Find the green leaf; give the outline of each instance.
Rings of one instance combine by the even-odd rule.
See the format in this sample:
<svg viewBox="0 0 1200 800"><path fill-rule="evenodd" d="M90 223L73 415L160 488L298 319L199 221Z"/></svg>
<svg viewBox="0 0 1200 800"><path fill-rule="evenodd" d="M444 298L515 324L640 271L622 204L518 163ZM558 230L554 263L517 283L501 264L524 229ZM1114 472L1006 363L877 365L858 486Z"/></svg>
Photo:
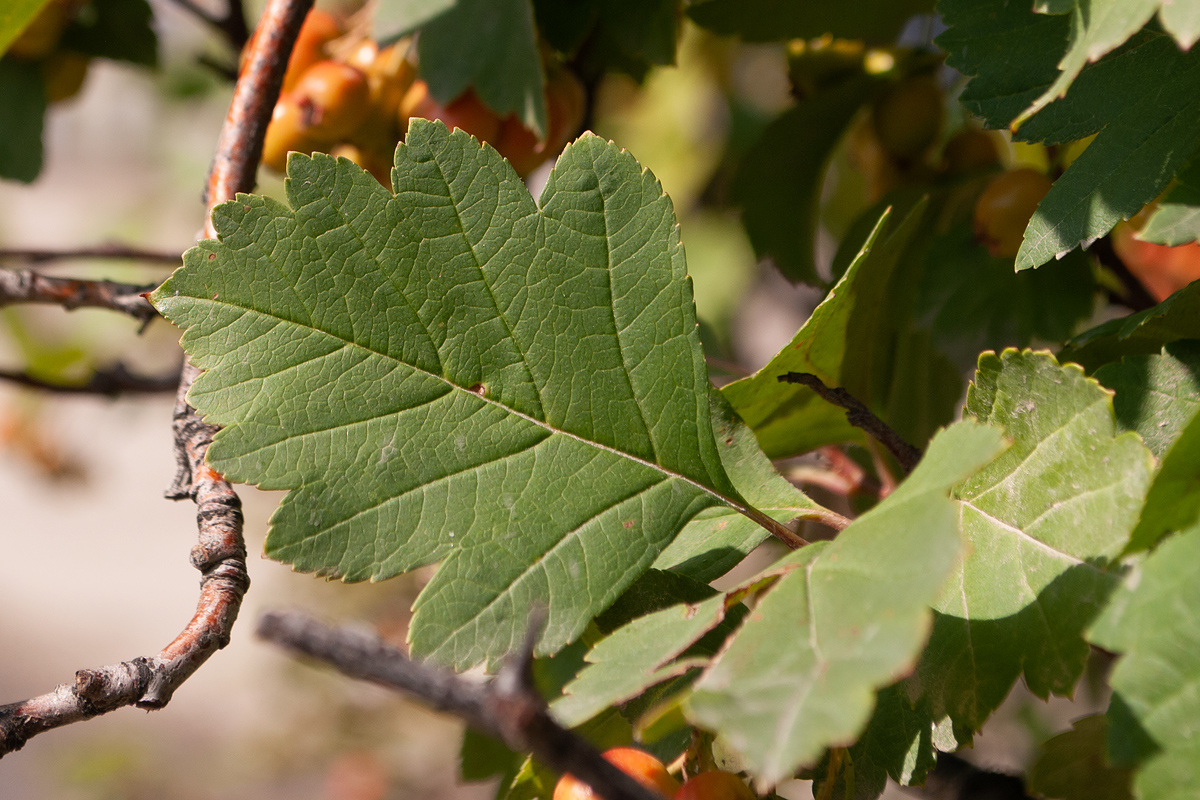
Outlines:
<svg viewBox="0 0 1200 800"><path fill-rule="evenodd" d="M652 65L669 65L674 63L678 36L679 0L575 0L569 3L558 0L533 0L539 29L552 47L573 59L576 69L585 75L598 76L611 71L625 72L640 82Z"/></svg>
<svg viewBox="0 0 1200 800"><path fill-rule="evenodd" d="M1039 111L1053 101L1066 95L1068 88L1087 64L1096 61L1125 42L1154 16L1163 0L1076 0L1069 12L1071 23L1069 48L1059 63L1060 73L1052 85L1014 121L1018 124Z"/></svg>
<svg viewBox="0 0 1200 800"><path fill-rule="evenodd" d="M520 770L525 758L509 749L502 741L478 732L468 727L464 732L463 739L460 749L460 778L465 782L477 782L497 778L502 788L510 785Z"/></svg>
<svg viewBox="0 0 1200 800"><path fill-rule="evenodd" d="M724 469L741 495L751 505L783 524L806 518L821 518L825 509L815 503L779 474L759 446L753 432L739 418L722 395L714 390L710 410L715 437ZM705 583L716 580L740 562L770 535L761 527L738 512L713 506L694 517L659 557L654 566L658 569L673 570Z"/></svg>
<svg viewBox="0 0 1200 800"><path fill-rule="evenodd" d="M158 67L158 42L153 23L153 14L147 0L92 0L66 29L60 43L62 47L88 55L122 61L150 67Z"/></svg>
<svg viewBox="0 0 1200 800"><path fill-rule="evenodd" d="M1114 118L1053 185L1028 224L1016 262L1017 270L1035 267L1062 256L1079 245L1088 246L1119 222L1132 216L1156 196L1189 161L1196 151L1196 131L1200 126L1200 51L1180 63L1177 69L1159 76L1158 81L1133 99L1122 114Z"/></svg>
<svg viewBox="0 0 1200 800"><path fill-rule="evenodd" d="M1132 800L1129 769L1110 766L1108 762L1106 747L1107 719L1104 715L1092 715L1074 721L1071 730L1053 737L1043 744L1039 756L1029 772L1028 789L1039 796L1064 800Z"/></svg>
<svg viewBox="0 0 1200 800"><path fill-rule="evenodd" d="M1070 340L1058 355L1060 361L1074 361L1090 372L1105 364L1118 360L1125 356L1139 354L1158 354L1164 345L1183 339L1200 338L1200 280L1178 291L1156 306L1126 317L1111 320L1087 331Z"/></svg>
<svg viewBox="0 0 1200 800"><path fill-rule="evenodd" d="M771 259L784 275L794 282L818 283L814 257L818 203L823 179L828 161L846 129L873 92L878 82L866 76L857 76L800 101L769 124L757 141L742 158L731 190L732 198L742 209L743 223L758 256Z"/></svg>
<svg viewBox="0 0 1200 800"><path fill-rule="evenodd" d="M41 73L36 64L0 58L0 177L31 183L40 173L43 160L42 132L46 104Z"/></svg>
<svg viewBox="0 0 1200 800"><path fill-rule="evenodd" d="M433 97L442 103L447 103L472 86L481 100L500 115L515 114L528 128L544 135L547 123L543 76L531 0L458 0L453 7L424 24L418 41L419 69Z"/></svg>
<svg viewBox="0 0 1200 800"><path fill-rule="evenodd" d="M799 766L813 763L827 746L853 740L871 716L876 691L911 669L929 629L929 607L961 554L957 512L948 494L951 487L991 460L1003 449L999 430L966 421L936 435L920 465L893 494L842 532L831 544L804 547L775 566L794 566L757 605L718 660L699 680L686 706L695 723L717 732L740 757L761 786L771 786L790 776Z"/></svg>
<svg viewBox="0 0 1200 800"><path fill-rule="evenodd" d="M507 162L462 132L418 120L397 152L393 194L344 158L291 156L287 189L291 208L265 198L242 196L213 213L220 240L203 242L187 254L184 266L152 296L158 308L185 330L183 346L204 372L189 399L208 419L223 426L207 455L213 467L234 480L290 491L272 518L266 553L303 570L355 580L378 580L445 558L418 600L410 633L414 653L463 667L498 658L522 641L531 607L548 605L548 622L537 652L549 654L573 640L643 572L690 518L709 504L739 502L720 464L709 420L706 375L673 207L653 176L618 147L589 134L563 151L537 206Z"/></svg>
<svg viewBox="0 0 1200 800"><path fill-rule="evenodd" d="M453 8L457 0L376 0L374 11L374 32L380 41L391 41L416 31L428 22Z"/></svg>
<svg viewBox="0 0 1200 800"><path fill-rule="evenodd" d="M955 488L968 555L938 603L934 629L918 672L937 720L950 715L958 741L967 742L1023 672L1027 688L1040 697L1071 692L1083 670L1088 650L1081 631L1094 619L1118 579L1106 568L1123 550L1136 523L1153 469L1153 458L1133 433L1118 434L1109 393L1074 366L1060 367L1048 353L1009 350L999 355L984 353L967 399L966 413L975 419L1002 427L1014 443L1004 454Z"/></svg>
<svg viewBox="0 0 1200 800"><path fill-rule="evenodd" d="M4 54L12 43L38 14L41 10L51 0L7 0L0 9L0 57Z"/></svg>
<svg viewBox="0 0 1200 800"><path fill-rule="evenodd" d="M1176 183L1164 198L1162 202L1137 235L1138 239L1164 245L1175 246L1188 243L1200 239L1200 159L1193 159L1192 163L1176 177Z"/></svg>
<svg viewBox="0 0 1200 800"><path fill-rule="evenodd" d="M827 385L841 386L870 406L878 407L885 401L888 384L874 379L874 369L890 365L885 345L875 337L886 320L879 310L885 303L889 279L906 244L919 228L925 205L920 202L886 237L881 234L889 219L885 213L847 271L790 342L768 364L752 376L723 386L722 393L746 423L753 429L767 456L775 458L795 455L829 443L860 440L862 434L846 422L844 411L825 402L807 387L780 382L778 377L789 372L806 372L818 375Z"/></svg>
<svg viewBox="0 0 1200 800"><path fill-rule="evenodd" d="M1134 565L1106 610L1089 632L1090 642L1120 655L1109 681L1114 691L1114 706L1121 704L1129 714L1125 723L1139 727L1161 749L1138 769L1134 777L1135 795L1148 799L1195 797L1200 791L1200 743L1196 736L1196 722L1200 717L1200 697L1195 688L1200 681L1200 585L1195 578L1196 564L1200 562L1200 526L1169 538L1142 563Z"/></svg>
<svg viewBox="0 0 1200 800"><path fill-rule="evenodd" d="M1159 18L1163 26L1176 40L1180 48L1186 50L1191 48L1200 38L1200 4L1178 0L1163 0L1159 12Z"/></svg>
<svg viewBox="0 0 1200 800"><path fill-rule="evenodd" d="M699 0L689 5L687 13L696 23L719 34L736 35L747 41L780 41L795 38L815 38L827 33L843 38L860 39L879 44L891 44L907 20L915 14L929 12L933 6L932 0L847 0L837 3L809 2L805 0Z"/></svg>
<svg viewBox="0 0 1200 800"><path fill-rule="evenodd" d="M1114 407L1120 429L1137 431L1147 446L1156 457L1163 459L1179 438L1184 429L1200 410L1200 341L1184 340L1167 345L1161 354L1130 356L1100 368L1094 375L1097 381L1116 392Z"/></svg>
<svg viewBox="0 0 1200 800"><path fill-rule="evenodd" d="M933 241L926 256L918 305L918 324L931 330L933 344L958 364L972 364L982 350L1027 345L1034 341L1064 341L1081 321L1091 316L1096 283L1087 256L1077 251L1067 255L1054 269L1015 273L1011 259L992 258L984 247L977 243L969 222L963 221Z"/></svg>

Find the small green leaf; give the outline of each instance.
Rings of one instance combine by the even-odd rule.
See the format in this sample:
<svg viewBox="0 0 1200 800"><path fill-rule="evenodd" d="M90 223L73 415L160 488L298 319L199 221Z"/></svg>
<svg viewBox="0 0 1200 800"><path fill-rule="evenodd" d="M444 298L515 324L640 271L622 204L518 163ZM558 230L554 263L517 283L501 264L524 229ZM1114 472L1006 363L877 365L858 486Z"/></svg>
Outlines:
<svg viewBox="0 0 1200 800"><path fill-rule="evenodd" d="M741 206L744 225L758 256L771 259L784 275L793 282L818 283L814 258L818 202L827 163L847 127L872 94L878 82L866 76L858 76L800 101L768 125L758 140L742 158L732 188L732 198Z"/></svg>
<svg viewBox="0 0 1200 800"><path fill-rule="evenodd" d="M42 132L46 104L41 73L36 64L2 58L0 62L0 177L31 183L40 174L43 158Z"/></svg>
<svg viewBox="0 0 1200 800"><path fill-rule="evenodd" d="M759 446L753 432L743 423L720 393L713 391L710 412L718 448L724 468L737 489L749 504L782 523L808 518L821 519L826 511L779 474ZM656 569L673 570L705 583L715 580L730 570L769 536L764 529L743 515L724 508L715 507L702 511L688 523L655 563Z"/></svg>
<svg viewBox="0 0 1200 800"><path fill-rule="evenodd" d="M843 38L862 39L872 43L891 44L907 20L915 14L930 12L934 6L932 0L845 0L836 3L812 2L805 0L697 0L688 7L688 15L700 26L725 35L736 35L746 41L780 41L795 38L815 38L827 33Z"/></svg>
<svg viewBox="0 0 1200 800"><path fill-rule="evenodd" d="M911 669L929 629L929 607L962 552L957 514L948 494L951 487L991 460L1003 449L999 430L967 421L935 435L921 464L893 494L842 532L833 543L807 546L775 565L792 568L759 603L718 659L700 679L686 705L691 720L716 732L739 756L762 788L789 777L799 766L813 763L827 746L853 740L871 716L876 691Z"/></svg>
<svg viewBox="0 0 1200 800"><path fill-rule="evenodd" d="M1164 458L1180 436L1184 429L1200 410L1200 341L1182 340L1166 346L1161 354L1129 356L1100 368L1094 375L1097 381L1116 392L1114 407L1120 429L1137 431L1156 458Z"/></svg>
<svg viewBox="0 0 1200 800"><path fill-rule="evenodd" d="M0 57L4 54L12 43L38 14L41 10L51 0L7 0L0 8Z"/></svg>
<svg viewBox="0 0 1200 800"><path fill-rule="evenodd" d="M544 136L547 123L543 72L539 55L531 0L458 0L453 7L424 24L418 42L420 71L433 97L442 103L447 103L472 86L481 100L500 115L514 114L529 128Z"/></svg>
<svg viewBox="0 0 1200 800"><path fill-rule="evenodd" d="M1088 633L1090 642L1120 655L1109 681L1114 691L1113 706L1125 708L1126 719L1110 717L1112 725L1133 725L1161 749L1138 768L1134 777L1134 794L1147 800L1194 797L1200 792L1200 743L1196 736L1196 722L1200 717L1200 697L1194 688L1200 683L1200 603L1200 581L1196 581L1196 566L1200 561L1200 526L1168 538L1140 564L1135 563L1108 607Z"/></svg>
<svg viewBox="0 0 1200 800"><path fill-rule="evenodd" d="M1091 715L1073 722L1071 730L1055 736L1044 743L1037 760L1030 770L1028 784L1030 791L1042 797L1063 800L1132 800L1130 769L1110 766L1107 755L1107 718L1103 715Z"/></svg>
<svg viewBox="0 0 1200 800"><path fill-rule="evenodd" d="M414 606L412 651L463 667L499 658L522 640L532 606L548 606L548 621L538 653L551 653L573 640L639 576L699 510L737 495L720 464L709 419L707 379L674 211L656 180L627 153L589 134L560 156L538 207L508 163L461 131L418 120L396 154L394 195L353 164L321 155L289 159L288 206L244 195L213 213L220 240L202 242L152 299L163 313L185 329L183 345L205 372L191 389L191 403L223 427L207 456L230 479L290 490L271 520L266 552L301 569L352 580L381 579L445 558Z"/></svg>
<svg viewBox="0 0 1200 800"><path fill-rule="evenodd" d="M846 422L844 411L820 399L810 388L778 381L780 376L790 372L814 373L828 385L842 386L871 407L885 402L888 385L872 381L874 368L888 361L888 342L877 340L877 331L886 321L880 311L887 296L889 278L909 239L917 232L925 206L920 202L887 236L882 235L889 216L885 213L849 268L787 346L756 374L723 387L721 392L754 432L767 455L773 458L791 456L830 443L861 440L861 433Z"/></svg>
<svg viewBox="0 0 1200 800"><path fill-rule="evenodd" d="M983 353L965 411L975 419L1002 427L1013 441L1012 448L954 489L969 553L938 603L934 629L918 672L937 720L950 715L958 741L969 741L1022 673L1029 689L1040 697L1071 692L1082 673L1088 650L1081 631L1093 620L1118 579L1106 568L1123 550L1136 523L1153 469L1153 458L1133 433L1118 434L1109 393L1073 366L1060 367L1049 354L1009 350L1000 355Z"/></svg>
<svg viewBox="0 0 1200 800"><path fill-rule="evenodd" d="M1058 354L1059 360L1077 362L1090 372L1105 364L1118 360L1125 356L1139 354L1158 354L1164 345L1183 339L1200 338L1200 280L1178 291L1156 306L1126 317L1110 320L1071 339Z"/></svg>

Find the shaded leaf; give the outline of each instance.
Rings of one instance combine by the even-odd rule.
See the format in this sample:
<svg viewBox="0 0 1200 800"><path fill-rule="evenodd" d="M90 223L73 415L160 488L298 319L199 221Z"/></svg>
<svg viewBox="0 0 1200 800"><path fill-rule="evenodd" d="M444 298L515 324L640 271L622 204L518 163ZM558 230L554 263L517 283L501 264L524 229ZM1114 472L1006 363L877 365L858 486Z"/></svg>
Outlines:
<svg viewBox="0 0 1200 800"><path fill-rule="evenodd" d="M224 426L209 451L209 461L230 479L290 490L273 517L266 552L301 569L351 580L382 579L439 559L445 561L417 600L410 634L414 652L463 667L499 657L520 642L533 604L549 607L539 653L551 653L574 639L639 576L697 511L737 495L720 465L709 420L706 374L672 205L654 178L627 153L589 134L564 151L547 183L540 210L506 161L462 132L418 120L396 154L395 196L345 159L291 156L287 187L292 209L265 198L242 196L213 213L220 240L202 242L152 300L185 331L183 345L205 371L189 398L210 419Z"/></svg>
<svg viewBox="0 0 1200 800"><path fill-rule="evenodd" d="M1022 674L1029 689L1039 697L1069 693L1084 670L1088 649L1081 632L1095 618L1118 579L1106 567L1122 552L1136 523L1153 469L1153 458L1133 433L1118 434L1109 393L1074 366L1059 366L1048 353L1009 350L999 355L984 353L967 399L966 413L975 419L1002 427L1014 443L1004 454L955 488L968 554L936 606L936 622L918 672L936 719L951 717L958 742L968 742Z"/></svg>
<svg viewBox="0 0 1200 800"><path fill-rule="evenodd" d="M818 283L814 258L818 202L827 162L850 122L872 94L878 82L866 76L859 76L840 83L799 102L770 123L740 162L731 190L732 199L742 208L743 223L758 256L771 259L784 275L793 282Z"/></svg>
<svg viewBox="0 0 1200 800"><path fill-rule="evenodd" d="M1200 238L1200 159L1193 159L1192 163L1177 176L1175 185L1167 194L1143 227L1137 234L1137 238L1154 243L1172 246L1188 243Z"/></svg>
<svg viewBox="0 0 1200 800"><path fill-rule="evenodd" d="M472 86L481 100L501 116L513 113L530 129L542 134L546 131L545 81L539 55L531 0L457 0L454 6L424 24L418 41L419 69L433 97L444 105Z"/></svg>
<svg viewBox="0 0 1200 800"><path fill-rule="evenodd" d="M586 74L597 76L610 71L625 72L640 81L652 65L674 64L678 36L679 0L580 0L565 3L558 0L533 0L539 29L549 44L560 52L574 57L575 68Z"/></svg>
<svg viewBox="0 0 1200 800"><path fill-rule="evenodd" d="M828 33L841 38L862 39L872 43L891 44L907 20L915 14L932 11L933 0L848 0L838 3L808 2L804 0L699 0L688 7L688 15L699 25L720 34L735 35L747 41L780 41L795 38L816 38Z"/></svg>
<svg viewBox="0 0 1200 800"><path fill-rule="evenodd" d="M726 385L721 392L754 432L767 455L773 458L795 455L829 443L859 440L862 434L845 421L844 411L821 400L812 390L798 384L780 383L779 377L789 372L814 373L828 385L842 387L875 409L885 400L888 384L872 380L874 369L888 365L887 341L873 339L886 319L879 311L884 304L890 276L908 241L918 230L924 206L919 203L894 229L883 235L888 217L885 213L849 268L787 346L753 376Z"/></svg>
<svg viewBox="0 0 1200 800"><path fill-rule="evenodd" d="M1200 282L1195 282L1173 294L1155 307L1101 324L1071 339L1058 354L1060 361L1072 361L1078 363L1091 373L1104 364L1119 360L1124 356L1140 354L1158 354L1164 345L1183 339L1200 338Z"/></svg>
<svg viewBox="0 0 1200 800"><path fill-rule="evenodd" d="M7 0L0 8L0 57L6 52L11 44L37 15L40 10L51 0Z"/></svg>
<svg viewBox="0 0 1200 800"><path fill-rule="evenodd" d="M41 171L43 157L42 131L46 105L41 74L36 64L0 58L0 177L31 183Z"/></svg>
<svg viewBox="0 0 1200 800"><path fill-rule="evenodd" d="M413 32L428 22L453 8L458 0L376 0L374 11L374 32L381 42L393 40Z"/></svg>
<svg viewBox="0 0 1200 800"><path fill-rule="evenodd" d="M814 762L827 746L853 740L871 716L876 691L906 672L915 661L928 630L930 605L959 557L961 545L954 503L948 497L949 488L988 462L1003 448L998 430L965 421L935 436L924 459L899 489L841 533L833 543L806 546L775 565L793 567L759 603L717 661L703 674L687 704L690 719L720 734L764 787L790 777L797 767Z"/></svg>
<svg viewBox="0 0 1200 800"><path fill-rule="evenodd" d="M1107 608L1089 632L1089 641L1120 655L1109 681L1114 691L1113 705L1125 708L1126 721L1110 716L1110 724L1135 726L1161 748L1138 768L1133 779L1136 796L1148 799L1195 797L1200 791L1200 740L1197 736L1197 721L1200 717L1200 697L1194 689L1200 682L1200 585L1194 576L1200 559L1200 526L1169 538L1140 564L1134 564Z"/></svg>
<svg viewBox="0 0 1200 800"><path fill-rule="evenodd" d="M1071 730L1053 737L1042 745L1040 754L1029 772L1029 790L1040 796L1062 800L1131 800L1130 769L1111 766L1108 762L1106 741L1107 721L1105 715L1093 715L1074 721Z"/></svg>
<svg viewBox="0 0 1200 800"><path fill-rule="evenodd" d="M88 55L153 67L158 66L158 43L152 11L147 0L92 0L64 32L60 43L62 47Z"/></svg>
<svg viewBox="0 0 1200 800"><path fill-rule="evenodd" d="M1129 356L1098 369L1094 378L1117 394L1113 402L1118 425L1122 430L1137 431L1156 458L1164 458L1187 425L1200 410L1200 341L1183 340L1166 345L1161 354Z"/></svg>
<svg viewBox="0 0 1200 800"><path fill-rule="evenodd" d="M722 395L714 391L710 411L719 453L724 467L734 485L748 503L783 524L805 518L817 518L824 510L779 474L759 446L754 434L739 418ZM737 512L726 513L729 509L714 507L702 511L690 521L654 563L656 568L673 570L705 583L713 581L730 570L770 535L763 528Z"/></svg>

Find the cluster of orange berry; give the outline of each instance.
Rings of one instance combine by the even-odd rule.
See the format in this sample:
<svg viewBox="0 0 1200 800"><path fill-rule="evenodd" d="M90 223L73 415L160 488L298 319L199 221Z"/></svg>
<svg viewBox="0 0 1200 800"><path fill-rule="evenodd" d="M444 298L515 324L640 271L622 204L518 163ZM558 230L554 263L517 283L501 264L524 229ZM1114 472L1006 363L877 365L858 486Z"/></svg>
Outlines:
<svg viewBox="0 0 1200 800"><path fill-rule="evenodd" d="M688 779L681 785L666 769L662 762L646 752L631 747L619 747L608 750L603 754L606 759L650 790L670 800L756 800L756 796L736 774L715 770L700 773ZM555 788L553 800L600 800L588 785L567 774L560 779Z"/></svg>
<svg viewBox="0 0 1200 800"><path fill-rule="evenodd" d="M41 70L46 101L50 104L72 98L81 90L91 60L89 56L60 47L62 35L84 4L84 0L50 0L12 43L4 55L21 61L38 62Z"/></svg>
<svg viewBox="0 0 1200 800"><path fill-rule="evenodd" d="M449 128L460 128L499 150L522 177L559 152L578 129L584 113L584 89L575 76L564 68L548 69L546 89L548 132L543 142L514 115L501 118L469 90L445 105L437 102L407 56L407 47L397 44L381 48L368 36L345 31L336 18L325 12L315 9L307 17L290 58L280 97L266 134L262 160L269 169L284 172L288 152L324 152L347 158L373 174L383 185L389 185L393 151L407 130L410 117L442 120Z"/></svg>

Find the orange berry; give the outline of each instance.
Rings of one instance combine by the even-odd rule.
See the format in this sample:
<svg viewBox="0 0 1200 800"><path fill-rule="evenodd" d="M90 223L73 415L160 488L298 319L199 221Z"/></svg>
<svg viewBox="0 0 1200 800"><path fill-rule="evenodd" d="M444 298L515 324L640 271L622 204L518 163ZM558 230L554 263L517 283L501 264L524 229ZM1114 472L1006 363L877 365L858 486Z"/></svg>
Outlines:
<svg viewBox="0 0 1200 800"><path fill-rule="evenodd" d="M460 128L482 142L492 143L497 140L500 128L500 121L496 114L481 101L473 90L468 90L443 107L430 95L427 84L422 80L416 80L401 101L398 112L402 130L407 130L408 118L417 117L442 121L449 129Z"/></svg>
<svg viewBox="0 0 1200 800"><path fill-rule="evenodd" d="M277 172L284 172L288 153L294 151L310 153L321 148L320 144L309 132L304 108L292 95L284 94L279 99L275 107L265 135L263 148L262 163L269 168Z"/></svg>
<svg viewBox="0 0 1200 800"><path fill-rule="evenodd" d="M977 129L966 129L953 136L946 145L943 154L943 162L945 170L953 174L972 172L996 166L1001 163L1001 156L994 135L986 131Z"/></svg>
<svg viewBox="0 0 1200 800"><path fill-rule="evenodd" d="M941 92L932 75L921 75L908 78L892 87L875 104L872 117L875 130L884 151L903 162L918 159L933 142L941 129L943 113Z"/></svg>
<svg viewBox="0 0 1200 800"><path fill-rule="evenodd" d="M65 50L57 50L45 59L41 66L46 99L48 103L60 102L75 96L81 90L87 74L91 58L81 54Z"/></svg>
<svg viewBox="0 0 1200 800"><path fill-rule="evenodd" d="M987 247L992 256L1006 258L1015 256L1020 248L1026 228L1039 203L1050 190L1052 183L1046 176L1032 169L1022 168L1004 173L991 181L977 200L974 211L974 229L977 239Z"/></svg>
<svg viewBox="0 0 1200 800"><path fill-rule="evenodd" d="M369 90L365 76L361 71L341 62L326 60L313 65L301 77L291 94L304 111L304 119L310 135L318 139L335 140L349 135L363 122L369 111Z"/></svg>
<svg viewBox="0 0 1200 800"><path fill-rule="evenodd" d="M1194 242L1173 247L1146 242L1136 238L1136 217L1127 222L1119 223L1114 229L1110 237L1115 253L1129 270L1156 300L1160 302L1179 289L1200 278L1200 245Z"/></svg>
<svg viewBox="0 0 1200 800"><path fill-rule="evenodd" d="M604 758L635 779L644 786L666 798L672 798L679 789L679 784L666 770L665 766L657 758L639 749L628 747L611 748L603 754ZM556 785L552 800L601 800L587 784L579 781L569 774L564 774Z"/></svg>
<svg viewBox="0 0 1200 800"><path fill-rule="evenodd" d="M709 771L697 775L687 780L674 796L674 800L756 800L756 796L742 780L735 774L723 771Z"/></svg>
<svg viewBox="0 0 1200 800"><path fill-rule="evenodd" d="M540 142L534 133L524 126L515 115L508 116L502 121L495 147L509 161L520 176L526 176L547 159L558 155L577 131L582 121L586 102L584 88L574 74L567 70L560 69L552 73L547 82L546 91L548 126L546 141Z"/></svg>
<svg viewBox="0 0 1200 800"><path fill-rule="evenodd" d="M329 42L341 36L343 32L337 19L325 11L313 9L307 15L295 42L288 64L281 90L284 94L291 91L304 73L313 65L327 58L325 49ZM258 34L257 28L243 49L239 61L239 72L244 68L246 57Z"/></svg>

